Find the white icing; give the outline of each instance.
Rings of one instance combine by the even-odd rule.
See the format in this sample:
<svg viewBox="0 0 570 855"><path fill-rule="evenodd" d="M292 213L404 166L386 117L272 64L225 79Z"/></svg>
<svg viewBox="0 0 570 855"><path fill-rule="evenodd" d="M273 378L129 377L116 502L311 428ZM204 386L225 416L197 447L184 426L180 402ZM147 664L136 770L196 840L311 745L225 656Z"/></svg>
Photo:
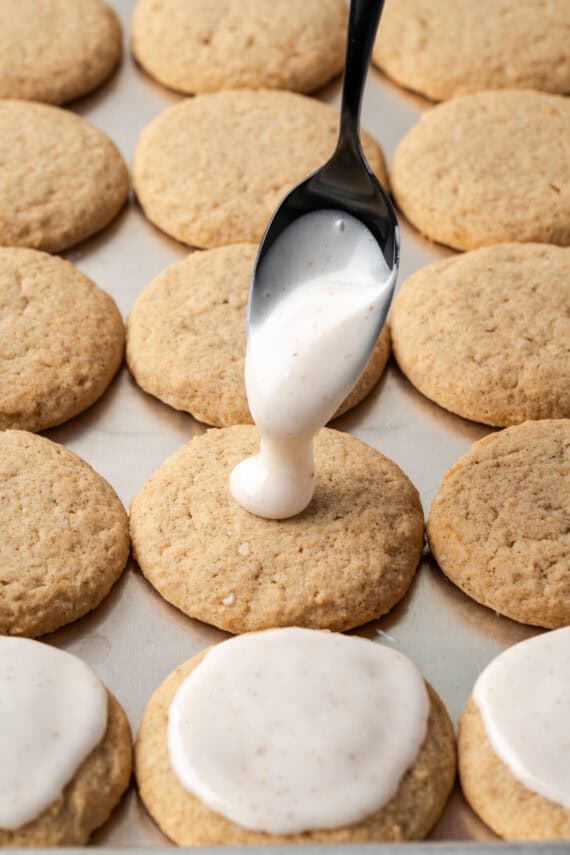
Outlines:
<svg viewBox="0 0 570 855"><path fill-rule="evenodd" d="M422 677L414 664L399 652L361 638L298 628L288 628L248 634L225 641L213 648L179 688L169 709L168 742L171 766L182 785L212 809L245 828L286 835L312 829L337 827L361 820L386 804L395 793L403 775L414 763L426 733L430 699Z"/></svg>
<svg viewBox="0 0 570 855"><path fill-rule="evenodd" d="M59 797L82 763L103 737L107 726L107 697L104 687L88 666L74 656L51 646L28 639L0 637L0 828L15 831L35 819Z"/></svg>
<svg viewBox="0 0 570 855"><path fill-rule="evenodd" d="M249 407L261 435L260 454L241 462L233 471L230 484L233 497L248 511L263 517L281 519L300 513L309 503L313 495L315 480L312 442L314 434L329 421L350 391L366 364L371 343L378 332L379 313L396 274L388 269L382 253L371 232L357 219L342 212L326 210L304 215L285 230L270 249L258 273L261 283L268 283L267 297L275 302L275 309L268 308L266 315L249 328L245 374Z"/></svg>
<svg viewBox="0 0 570 855"><path fill-rule="evenodd" d="M505 763L515 778L528 789L570 810L570 627L540 635L511 647L490 663L480 676L474 687L473 698L481 714L490 743L497 756Z"/></svg>

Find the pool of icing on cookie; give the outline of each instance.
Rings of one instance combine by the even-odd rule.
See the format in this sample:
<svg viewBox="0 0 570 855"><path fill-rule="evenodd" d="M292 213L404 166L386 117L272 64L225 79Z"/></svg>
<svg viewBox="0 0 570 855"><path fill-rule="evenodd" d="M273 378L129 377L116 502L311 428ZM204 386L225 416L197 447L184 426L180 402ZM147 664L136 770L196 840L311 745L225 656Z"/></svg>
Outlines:
<svg viewBox="0 0 570 855"><path fill-rule="evenodd" d="M107 725L107 697L105 689L90 668L73 655L39 642L28 639L1 637L0 643L0 829L17 830L38 817L59 797L82 763L104 736Z"/></svg>
<svg viewBox="0 0 570 855"><path fill-rule="evenodd" d="M387 804L396 791L403 775L413 764L425 738L430 704L424 680L415 665L399 652L361 638L298 628L289 628L242 635L216 645L179 687L169 709L168 743L171 766L183 787L217 812L245 828L276 834L291 834L313 829L335 828L361 820Z"/></svg>
<svg viewBox="0 0 570 855"><path fill-rule="evenodd" d="M301 216L279 236L258 268L257 276L265 290L268 305L261 319L249 325L245 375L249 407L260 433L260 452L240 463L232 472L230 484L233 497L248 511L266 518L285 518L300 513L309 503L314 492L315 478L312 441L314 434L330 420L365 368L371 345L380 331L387 292L391 289L395 272L390 271L374 235L358 220L342 211L324 210Z"/></svg>
<svg viewBox="0 0 570 855"><path fill-rule="evenodd" d="M528 789L570 810L570 627L537 636L513 646L493 660L477 680L473 693L473 698L481 714L490 743L498 757L506 764L514 777Z"/></svg>

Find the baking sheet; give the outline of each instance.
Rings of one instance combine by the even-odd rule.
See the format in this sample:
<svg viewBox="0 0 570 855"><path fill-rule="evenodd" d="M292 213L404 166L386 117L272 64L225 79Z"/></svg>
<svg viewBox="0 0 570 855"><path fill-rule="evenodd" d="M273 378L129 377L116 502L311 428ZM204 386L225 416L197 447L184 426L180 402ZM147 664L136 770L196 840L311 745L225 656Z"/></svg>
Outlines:
<svg viewBox="0 0 570 855"><path fill-rule="evenodd" d="M121 580L96 612L45 639L85 659L122 702L135 732L149 697L171 670L209 644L223 639L226 634L186 617L164 601L145 581L132 560ZM447 581L433 563L426 557L409 594L388 616L359 630L359 634L393 646L413 658L442 697L456 722L479 672L501 650L536 633L475 604ZM205 429L186 414L179 413L140 391L124 366L102 399L89 411L46 435L81 455L114 486L126 506L160 464L188 440ZM419 490L426 515L445 470L489 429L449 414L418 394L392 363L381 382L368 399L334 424L380 450L399 464ZM163 235L146 220L134 200L106 231L65 255L113 296L126 317L140 291L165 267L187 254L189 249ZM117 75L95 94L75 103L71 108L105 131L120 148L129 165L140 132L157 114L181 98L157 85L134 64L126 44L124 61ZM363 105L363 126L381 142L389 160L397 143L430 104L396 87L375 70L370 73ZM138 801L133 787L108 824L95 836L94 843L104 847L169 845ZM492 833L476 818L456 790L431 840L494 840ZM415 270L451 252L425 242L400 216L402 231L401 282ZM122 19L126 41L135 0L110 0ZM340 99L340 81L319 92L319 97L338 106ZM423 847L409 846L409 852L423 851ZM392 852L391 845L379 849Z"/></svg>

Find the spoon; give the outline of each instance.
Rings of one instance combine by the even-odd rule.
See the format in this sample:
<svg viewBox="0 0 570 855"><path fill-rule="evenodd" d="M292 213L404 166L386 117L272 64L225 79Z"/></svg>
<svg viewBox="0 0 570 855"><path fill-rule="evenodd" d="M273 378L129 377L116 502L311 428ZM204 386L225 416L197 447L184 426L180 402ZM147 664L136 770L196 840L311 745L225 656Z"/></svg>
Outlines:
<svg viewBox="0 0 570 855"><path fill-rule="evenodd" d="M260 245L255 263L248 304L248 329L262 321L269 310L274 311L276 300L279 296L273 265L267 264L273 244L294 221L306 214L325 209L340 211L350 214L366 226L379 245L391 275L389 288L384 288L384 300L377 308L376 327L370 341L366 356L373 350L378 335L384 324L394 292L399 264L399 228L395 212L389 198L369 166L363 153L359 133L361 102L373 44L385 0L351 0L345 70L343 84L339 137L335 152L326 164L302 182L287 195L271 219ZM364 366L355 363L355 382Z"/></svg>

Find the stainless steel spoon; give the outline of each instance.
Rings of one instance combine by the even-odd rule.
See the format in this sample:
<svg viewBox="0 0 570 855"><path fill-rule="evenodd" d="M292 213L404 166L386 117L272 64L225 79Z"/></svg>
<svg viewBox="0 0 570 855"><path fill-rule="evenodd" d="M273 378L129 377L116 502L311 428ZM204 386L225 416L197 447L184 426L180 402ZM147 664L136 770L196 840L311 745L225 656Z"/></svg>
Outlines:
<svg viewBox="0 0 570 855"><path fill-rule="evenodd" d="M268 311L273 311L283 291L275 274L275 265L269 262L272 248L279 236L295 221L306 214L325 209L346 212L361 221L376 239L391 274L388 283L383 282L384 298L378 302L376 331L367 348L363 345L363 358L355 363L356 381L366 362L386 318L394 292L399 262L399 227L393 207L386 193L369 167L362 150L359 134L361 102L372 49L384 0L351 0L339 136L336 150L329 161L289 193L277 210L269 224L259 247L250 290L248 310L248 335L254 326L262 321Z"/></svg>

